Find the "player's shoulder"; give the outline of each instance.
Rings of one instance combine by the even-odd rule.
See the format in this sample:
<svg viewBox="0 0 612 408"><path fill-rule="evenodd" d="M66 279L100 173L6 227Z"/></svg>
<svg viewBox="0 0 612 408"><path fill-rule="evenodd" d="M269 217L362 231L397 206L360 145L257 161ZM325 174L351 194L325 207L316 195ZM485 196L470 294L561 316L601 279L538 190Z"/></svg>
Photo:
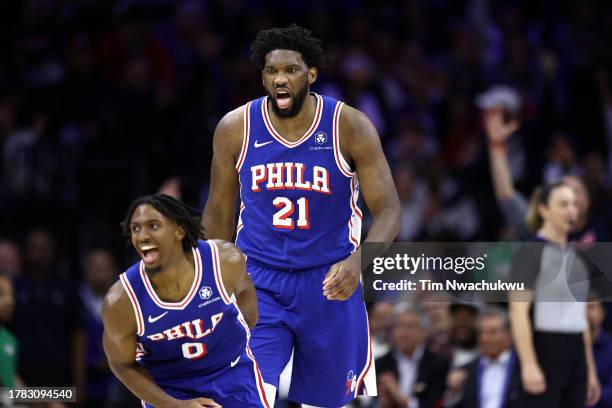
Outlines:
<svg viewBox="0 0 612 408"><path fill-rule="evenodd" d="M348 127L348 130L352 130L359 129L366 125L371 125L370 119L361 111L347 104L343 104L342 110L339 118L341 127Z"/></svg>
<svg viewBox="0 0 612 408"><path fill-rule="evenodd" d="M131 307L130 304L129 296L124 287L120 279L111 286L103 300L103 306L102 310L104 315L109 313L122 311L123 309Z"/></svg>
<svg viewBox="0 0 612 408"><path fill-rule="evenodd" d="M217 153L222 154L228 154L235 157L238 155L242 147L244 131L244 116L246 105L244 105L231 111L224 115L217 125L214 134L214 148Z"/></svg>
<svg viewBox="0 0 612 408"><path fill-rule="evenodd" d="M340 113L339 122L339 135L342 141L348 146L355 146L363 144L366 146L379 137L376 129L371 121L366 114L359 110L348 105L344 105Z"/></svg>
<svg viewBox="0 0 612 408"><path fill-rule="evenodd" d="M106 332L111 336L124 334L136 331L136 319L129 296L122 284L120 279L111 286L102 302L102 317Z"/></svg>
<svg viewBox="0 0 612 408"><path fill-rule="evenodd" d="M217 239L208 240L209 244L214 244L218 248L221 261L225 264L243 264L245 261L245 256L243 252L234 244L230 242L223 240Z"/></svg>
<svg viewBox="0 0 612 408"><path fill-rule="evenodd" d="M233 133L237 132L241 134L243 129L244 120L244 116L247 105L247 103L225 114L221 119L217 125L216 132L217 133L221 132L226 133Z"/></svg>

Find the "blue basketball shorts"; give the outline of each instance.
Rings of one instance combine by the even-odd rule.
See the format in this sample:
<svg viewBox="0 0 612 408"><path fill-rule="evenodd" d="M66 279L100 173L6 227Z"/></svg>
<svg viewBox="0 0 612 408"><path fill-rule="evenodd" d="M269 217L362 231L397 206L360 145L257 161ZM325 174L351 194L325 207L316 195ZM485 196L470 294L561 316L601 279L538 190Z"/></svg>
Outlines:
<svg viewBox="0 0 612 408"><path fill-rule="evenodd" d="M167 393L176 399L185 400L203 397L212 399L217 403L224 407L273 408L273 401L266 400L261 374L250 350L247 349L229 363L226 369L210 375L205 376L156 381L159 386ZM146 408L153 408L151 404L142 401L142 406Z"/></svg>
<svg viewBox="0 0 612 408"><path fill-rule="evenodd" d="M323 296L322 283L331 265L304 270L292 271L272 269L248 258L247 268L257 289L259 317L256 327L252 330L250 344L263 376L264 382L278 388L280 375L294 351L289 399L295 402L327 408L344 406L358 395L376 395L375 369L372 354L367 315L361 285L347 301L330 301Z"/></svg>

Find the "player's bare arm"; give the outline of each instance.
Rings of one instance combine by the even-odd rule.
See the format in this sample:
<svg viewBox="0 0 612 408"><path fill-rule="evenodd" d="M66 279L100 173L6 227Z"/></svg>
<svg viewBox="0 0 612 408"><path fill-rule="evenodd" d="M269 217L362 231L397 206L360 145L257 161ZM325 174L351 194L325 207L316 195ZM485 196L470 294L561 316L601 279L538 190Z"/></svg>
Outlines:
<svg viewBox="0 0 612 408"><path fill-rule="evenodd" d="M258 318L258 308L256 295L256 291L251 278L246 271L246 262L245 257L241 250L235 245L229 242L218 240L213 240L219 249L221 260L222 279L225 287L229 294L234 294L239 308L250 328L254 327Z"/></svg>
<svg viewBox="0 0 612 408"><path fill-rule="evenodd" d="M214 134L213 147L213 155L211 167L211 182L209 195L202 216L202 221L208 239L214 238L228 241L232 240L234 229L235 205L239 187L238 174L235 165L243 144L243 116L245 107L241 107L225 115L218 124Z"/></svg>
<svg viewBox="0 0 612 408"><path fill-rule="evenodd" d="M104 300L102 313L104 326L103 345L111 370L135 395L157 407L221 407L211 399L203 398L181 401L170 396L157 386L151 376L135 362L135 354L137 345L136 338L137 327L134 312L129 299L120 282L116 282L109 291Z"/></svg>
<svg viewBox="0 0 612 408"><path fill-rule="evenodd" d="M392 242L400 230L400 205L390 169L383 152L378 133L369 119L361 112L348 106L344 106L341 113L339 126L340 134L340 147L343 155L357 174L361 191L365 201L373 216L373 222L366 237L365 241L376 242ZM334 264L323 282L323 293L330 300L345 300L349 298L358 286L361 271L360 264L360 248L344 261Z"/></svg>

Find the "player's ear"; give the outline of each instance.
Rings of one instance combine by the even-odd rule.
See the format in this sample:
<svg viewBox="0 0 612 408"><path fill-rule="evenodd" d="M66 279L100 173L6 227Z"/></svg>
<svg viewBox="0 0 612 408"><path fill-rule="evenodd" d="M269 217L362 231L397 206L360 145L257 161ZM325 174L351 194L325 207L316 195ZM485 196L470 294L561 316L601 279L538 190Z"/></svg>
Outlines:
<svg viewBox="0 0 612 408"><path fill-rule="evenodd" d="M175 236L178 241L182 241L186 234L184 229L181 225L177 225L176 229L175 230Z"/></svg>
<svg viewBox="0 0 612 408"><path fill-rule="evenodd" d="M317 78L318 72L317 68L313 67L312 67L308 69L308 81L309 85L311 85L315 82Z"/></svg>

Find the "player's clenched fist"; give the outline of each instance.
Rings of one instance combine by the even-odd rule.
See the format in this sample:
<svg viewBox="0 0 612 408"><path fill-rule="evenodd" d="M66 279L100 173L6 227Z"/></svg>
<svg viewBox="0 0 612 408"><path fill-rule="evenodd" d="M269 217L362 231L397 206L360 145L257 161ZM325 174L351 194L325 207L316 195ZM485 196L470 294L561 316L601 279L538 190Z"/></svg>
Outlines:
<svg viewBox="0 0 612 408"><path fill-rule="evenodd" d="M358 286L361 272L360 265L360 259L358 255L354 254L343 261L337 263L332 266L323 281L323 295L329 300L338 300L343 301L351 297Z"/></svg>

